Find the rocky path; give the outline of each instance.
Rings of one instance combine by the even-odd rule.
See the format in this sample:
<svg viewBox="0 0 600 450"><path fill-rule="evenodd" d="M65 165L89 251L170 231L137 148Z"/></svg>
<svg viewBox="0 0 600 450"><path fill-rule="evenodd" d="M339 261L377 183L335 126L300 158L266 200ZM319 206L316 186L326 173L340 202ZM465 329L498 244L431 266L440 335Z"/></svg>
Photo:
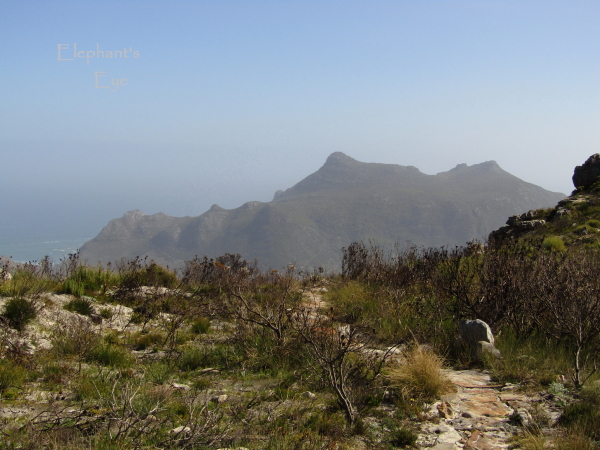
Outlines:
<svg viewBox="0 0 600 450"><path fill-rule="evenodd" d="M519 429L518 424L526 424L530 419L534 404L542 405L539 399L515 392L515 385L498 385L491 382L489 374L480 371L470 370L452 371L446 373L456 386L457 391L442 397L441 401L433 405L430 414L439 416L439 423L425 423L418 443L421 447L439 450L467 449L474 450L497 450L510 448L513 436ZM552 420L558 417L559 412L546 409L544 413Z"/></svg>

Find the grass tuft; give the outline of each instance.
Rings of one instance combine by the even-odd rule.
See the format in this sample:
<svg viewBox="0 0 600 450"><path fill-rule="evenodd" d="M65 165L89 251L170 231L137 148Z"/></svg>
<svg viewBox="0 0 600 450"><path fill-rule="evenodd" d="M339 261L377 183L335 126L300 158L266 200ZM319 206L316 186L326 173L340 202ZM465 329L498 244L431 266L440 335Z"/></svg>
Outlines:
<svg viewBox="0 0 600 450"><path fill-rule="evenodd" d="M209 319L202 317L197 319L192 323L191 331L195 334L205 334L209 331L210 327L210 323Z"/></svg>
<svg viewBox="0 0 600 450"><path fill-rule="evenodd" d="M431 350L420 346L416 346L406 354L406 363L392 368L388 371L388 377L392 385L398 388L405 398L418 398L424 400L431 400L453 390L454 388L451 382L443 372L443 359Z"/></svg>
<svg viewBox="0 0 600 450"><path fill-rule="evenodd" d="M77 298L70 301L64 305L64 309L73 312L80 314L80 315L89 316L94 313L94 309L89 299L83 298Z"/></svg>

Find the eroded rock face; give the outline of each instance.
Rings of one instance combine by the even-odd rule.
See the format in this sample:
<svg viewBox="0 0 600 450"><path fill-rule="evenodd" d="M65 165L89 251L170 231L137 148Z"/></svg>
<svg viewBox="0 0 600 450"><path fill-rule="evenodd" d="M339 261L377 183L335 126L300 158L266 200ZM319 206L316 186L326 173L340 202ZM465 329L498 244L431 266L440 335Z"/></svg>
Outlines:
<svg viewBox="0 0 600 450"><path fill-rule="evenodd" d="M575 187L576 188L582 187L587 188L591 187L600 175L600 154L597 153L589 157L583 165L575 168L572 180Z"/></svg>

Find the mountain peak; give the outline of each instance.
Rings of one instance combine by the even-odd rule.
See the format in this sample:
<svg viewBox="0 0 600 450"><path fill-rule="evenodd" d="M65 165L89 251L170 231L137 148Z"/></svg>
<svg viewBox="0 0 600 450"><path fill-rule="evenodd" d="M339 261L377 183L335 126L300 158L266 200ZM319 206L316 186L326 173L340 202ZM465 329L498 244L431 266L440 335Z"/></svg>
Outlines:
<svg viewBox="0 0 600 450"><path fill-rule="evenodd" d="M350 157L342 152L333 152L327 159L324 166L333 165L345 165L357 162L356 160Z"/></svg>

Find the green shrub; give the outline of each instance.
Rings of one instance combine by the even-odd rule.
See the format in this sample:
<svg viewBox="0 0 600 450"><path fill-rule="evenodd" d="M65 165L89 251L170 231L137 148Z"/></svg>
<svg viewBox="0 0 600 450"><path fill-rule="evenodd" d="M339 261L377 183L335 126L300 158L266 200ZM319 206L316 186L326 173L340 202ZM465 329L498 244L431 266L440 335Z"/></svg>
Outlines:
<svg viewBox="0 0 600 450"><path fill-rule="evenodd" d="M20 366L10 362L0 362L0 394L10 388L16 388L20 387L23 383L25 379L26 375L26 370Z"/></svg>
<svg viewBox="0 0 600 450"><path fill-rule="evenodd" d="M559 252L561 252L565 250L565 245L563 241L560 236L549 236L544 239L543 244L544 248L545 248L550 251Z"/></svg>
<svg viewBox="0 0 600 450"><path fill-rule="evenodd" d="M61 293L73 295L78 298L83 296L85 293L85 286L80 282L74 279L69 278L65 280L62 284L62 286L60 291Z"/></svg>
<svg viewBox="0 0 600 450"><path fill-rule="evenodd" d="M326 411L321 411L313 414L309 417L306 423L306 427L317 432L319 435L328 436L332 438L343 436L346 431L346 421L342 415L330 413Z"/></svg>
<svg viewBox="0 0 600 450"><path fill-rule="evenodd" d="M566 427L570 431L580 432L591 439L600 440L600 405L585 399L583 401L574 403L567 406L564 411L559 420L559 424Z"/></svg>
<svg viewBox="0 0 600 450"><path fill-rule="evenodd" d="M507 327L495 342L502 355L502 359L489 358L485 360L486 368L489 369L494 379L503 382L544 385L548 385L550 390L555 390L554 394L560 397L562 396L561 385L556 382L557 377L569 372L572 363L572 357L569 349L563 343L548 338L540 333L534 333L528 336L525 340L520 337L519 333Z"/></svg>
<svg viewBox="0 0 600 450"><path fill-rule="evenodd" d="M73 316L64 320L59 320L52 329L50 340L52 344L52 350L57 356L61 357L73 355L79 358L83 358L87 357L100 341L100 337L96 332L90 321L80 316Z"/></svg>
<svg viewBox="0 0 600 450"><path fill-rule="evenodd" d="M222 344L218 344L213 347L189 346L185 349L179 359L178 363L180 370L187 371L192 371L199 368L210 367L222 367L228 365L229 352L228 348Z"/></svg>
<svg viewBox="0 0 600 450"><path fill-rule="evenodd" d="M211 387L212 384L210 380L203 378L199 378L193 381L193 388L199 391L207 390L207 389Z"/></svg>
<svg viewBox="0 0 600 450"><path fill-rule="evenodd" d="M73 312L86 316L89 316L94 313L94 309L89 299L83 298L77 298L70 301L64 305L64 309Z"/></svg>
<svg viewBox="0 0 600 450"><path fill-rule="evenodd" d="M202 317L195 320L192 324L191 331L195 334L206 334L209 330L210 326L210 322L209 319L205 318Z"/></svg>
<svg viewBox="0 0 600 450"><path fill-rule="evenodd" d="M69 369L65 366L55 363L53 363L46 366L42 369L43 381L52 385L58 385L63 383L63 377L69 373Z"/></svg>
<svg viewBox="0 0 600 450"><path fill-rule="evenodd" d="M5 282L0 285L0 295L10 297L19 297L34 296L50 290L55 287L55 282L36 273L34 269L19 269L14 274L12 279Z"/></svg>
<svg viewBox="0 0 600 450"><path fill-rule="evenodd" d="M99 313L102 318L106 320L110 320L113 316L114 315L114 311L110 308L106 307L107 308L100 308Z"/></svg>
<svg viewBox="0 0 600 450"><path fill-rule="evenodd" d="M600 228L600 220L592 219L591 219L587 221L587 225L594 228Z"/></svg>
<svg viewBox="0 0 600 450"><path fill-rule="evenodd" d="M91 349L91 351L87 359L92 362L95 362L102 365L111 367L122 368L130 366L132 362L132 359L129 353L125 350L116 346L108 344L101 344Z"/></svg>
<svg viewBox="0 0 600 450"><path fill-rule="evenodd" d="M78 296L82 296L87 291L104 294L108 286L113 285L118 283L118 278L109 270L104 269L100 265L96 268L92 268L84 266L79 266L72 275L69 276L63 283L62 288L62 292Z"/></svg>
<svg viewBox="0 0 600 450"><path fill-rule="evenodd" d="M402 427L398 429L391 432L390 442L393 446L405 448L406 447L414 447L418 438L418 434L410 428Z"/></svg>
<svg viewBox="0 0 600 450"><path fill-rule="evenodd" d="M207 358L207 353L203 348L197 347L187 347L184 351L179 360L179 366L181 370L186 371L192 371L204 366L205 362Z"/></svg>
<svg viewBox="0 0 600 450"><path fill-rule="evenodd" d="M150 347L156 346L162 344L165 340L165 336L159 333L150 333L146 334L139 335L136 339L135 344L135 350L144 350Z"/></svg>
<svg viewBox="0 0 600 450"><path fill-rule="evenodd" d="M37 314L37 308L34 300L30 300L23 298L12 298L7 301L4 307L4 311L3 315L10 326L18 331L22 331L26 325L36 318Z"/></svg>
<svg viewBox="0 0 600 450"><path fill-rule="evenodd" d="M593 234L596 233L596 229L591 227L587 225L580 225L573 229L573 233L579 235L589 234Z"/></svg>
<svg viewBox="0 0 600 450"><path fill-rule="evenodd" d="M163 362L154 362L148 366L146 371L145 376L150 382L161 385L166 383L170 380L173 375L174 371L174 367L170 364Z"/></svg>

